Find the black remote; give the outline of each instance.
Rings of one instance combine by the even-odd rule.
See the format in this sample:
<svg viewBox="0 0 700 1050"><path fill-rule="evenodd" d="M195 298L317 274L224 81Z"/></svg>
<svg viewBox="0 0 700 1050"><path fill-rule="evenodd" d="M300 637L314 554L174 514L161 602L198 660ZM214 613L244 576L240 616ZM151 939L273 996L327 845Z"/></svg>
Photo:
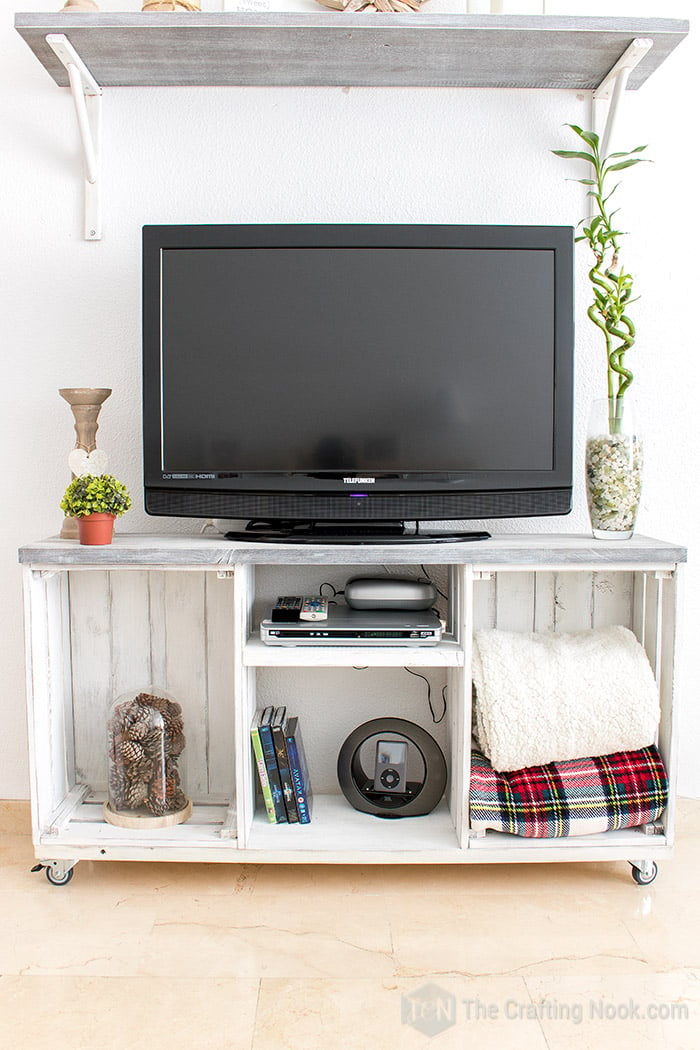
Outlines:
<svg viewBox="0 0 700 1050"><path fill-rule="evenodd" d="M271 616L271 620L275 622L293 622L299 620L304 598L299 596L279 596L272 610Z"/></svg>

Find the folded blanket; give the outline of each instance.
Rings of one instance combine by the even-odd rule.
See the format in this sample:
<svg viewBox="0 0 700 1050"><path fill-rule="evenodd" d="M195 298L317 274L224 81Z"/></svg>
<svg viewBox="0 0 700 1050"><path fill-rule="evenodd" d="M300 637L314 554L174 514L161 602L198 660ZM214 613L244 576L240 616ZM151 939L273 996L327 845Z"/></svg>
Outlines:
<svg viewBox="0 0 700 1050"><path fill-rule="evenodd" d="M477 631L473 647L473 677L475 697L475 735L479 747L498 771L509 771L551 762L642 748L654 743L660 715L658 691L645 651L630 630L620 625L566 634L529 634L492 630Z"/></svg>
<svg viewBox="0 0 700 1050"><path fill-rule="evenodd" d="M668 784L666 773L658 750L653 746L645 749L522 769L511 773L497 773L480 751L471 752L470 823L473 830L494 830L534 838L584 835L637 826L657 820L667 803Z"/></svg>

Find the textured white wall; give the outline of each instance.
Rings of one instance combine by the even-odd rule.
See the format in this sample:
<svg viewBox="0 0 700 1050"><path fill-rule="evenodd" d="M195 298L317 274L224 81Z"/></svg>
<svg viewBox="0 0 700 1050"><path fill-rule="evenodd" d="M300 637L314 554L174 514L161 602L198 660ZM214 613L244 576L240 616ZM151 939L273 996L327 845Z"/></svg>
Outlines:
<svg viewBox="0 0 700 1050"><path fill-rule="evenodd" d="M104 240L93 244L81 240L82 189L76 127L69 92L57 88L15 32L7 10L0 27L2 138L2 334L4 377L0 431L8 505L1 521L0 584L4 614L0 645L2 728L0 735L0 797L27 797L21 587L15 549L22 543L57 532L61 519L58 503L68 478L66 458L73 441L71 412L56 392L60 386L111 386L114 392L102 411L99 444L110 452L112 471L128 482L136 507L121 527L132 531L194 528L194 523L146 519L140 494L140 230L143 223L270 222L332 221L574 224L582 213L582 190L565 177L579 174L548 151L574 145L563 123L590 125L590 99L574 92L519 92L434 89L108 89L105 93ZM642 299L636 308L640 338L633 357L646 431L645 493L638 531L687 544L691 551L685 600L686 626L681 672L681 790L700 795L700 774L695 754L700 743L700 717L693 693L700 680L698 570L694 563L700 537L700 500L695 476L700 457L696 391L700 372L695 325L697 210L692 204L687 121L697 107L697 86L691 74L698 41L691 36L640 92L628 93L618 138L623 149L648 141L655 162L626 173L621 201L627 265L637 276ZM585 316L587 293L583 253L577 271L577 464L587 403L603 392L603 357ZM547 1L547 13L690 16L692 3ZM579 465L574 511L570 518L493 524L492 531L588 531ZM137 10L141 3L101 1L102 10ZM32 10L56 10L60 0L32 0Z"/></svg>

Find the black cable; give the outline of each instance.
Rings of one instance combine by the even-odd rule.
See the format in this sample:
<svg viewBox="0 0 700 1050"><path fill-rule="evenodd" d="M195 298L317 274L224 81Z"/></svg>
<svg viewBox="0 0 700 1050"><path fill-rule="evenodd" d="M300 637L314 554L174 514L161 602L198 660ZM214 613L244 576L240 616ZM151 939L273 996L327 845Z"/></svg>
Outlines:
<svg viewBox="0 0 700 1050"><path fill-rule="evenodd" d="M443 599L447 600L447 596L444 592L440 590L429 575L424 565L421 564L420 567L421 570L428 581L435 586L436 591Z"/></svg>
<svg viewBox="0 0 700 1050"><path fill-rule="evenodd" d="M444 719L447 708L446 691L447 685L442 688L443 711L439 718L437 717L432 703L431 684L429 680L426 676L415 671L407 667L403 667L405 671L410 674L423 679L427 686L427 694L428 704L431 714L432 719L434 724L439 724Z"/></svg>
<svg viewBox="0 0 700 1050"><path fill-rule="evenodd" d="M429 679L424 675L404 666L404 670L408 673L422 679L426 683L428 704L434 725L440 724L444 719L447 709L447 702L446 695L447 685L443 686L441 693L443 704L443 711L439 718L436 716L432 701L432 688ZM353 665L353 670L368 670L370 665Z"/></svg>

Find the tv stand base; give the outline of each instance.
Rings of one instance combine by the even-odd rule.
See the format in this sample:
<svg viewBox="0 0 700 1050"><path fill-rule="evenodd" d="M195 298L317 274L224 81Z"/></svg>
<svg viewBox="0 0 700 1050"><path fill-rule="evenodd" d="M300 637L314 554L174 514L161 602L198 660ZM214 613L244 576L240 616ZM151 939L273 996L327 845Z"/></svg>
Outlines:
<svg viewBox="0 0 700 1050"><path fill-rule="evenodd" d="M485 531L421 531L418 522L410 532L405 522L397 521L369 522L330 522L274 520L270 521L250 520L244 530L225 533L227 539L300 544L388 544L477 541L490 538L490 534Z"/></svg>

